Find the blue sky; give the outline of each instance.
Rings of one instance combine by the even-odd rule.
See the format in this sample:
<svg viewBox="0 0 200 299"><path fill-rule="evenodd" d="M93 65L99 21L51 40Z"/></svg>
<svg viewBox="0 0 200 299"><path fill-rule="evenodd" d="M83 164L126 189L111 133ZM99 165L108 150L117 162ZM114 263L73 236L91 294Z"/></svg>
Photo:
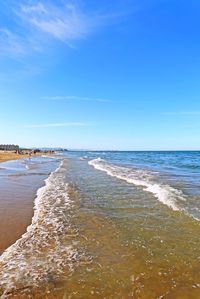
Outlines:
<svg viewBox="0 0 200 299"><path fill-rule="evenodd" d="M200 25L200 2L196 0L187 1L165 0L79 0L75 1L61 0L29 1L1 0L0 23L0 143L16 143L22 146L58 146L70 148L139 150L200 149Z"/></svg>

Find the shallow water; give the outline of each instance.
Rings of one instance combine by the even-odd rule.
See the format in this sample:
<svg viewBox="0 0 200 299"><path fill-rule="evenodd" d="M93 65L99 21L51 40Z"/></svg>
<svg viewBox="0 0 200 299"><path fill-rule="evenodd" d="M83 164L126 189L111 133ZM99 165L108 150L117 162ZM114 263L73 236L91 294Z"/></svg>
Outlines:
<svg viewBox="0 0 200 299"><path fill-rule="evenodd" d="M51 162L51 160L39 157L37 158L16 160L7 162L1 163L0 176L0 234L0 253L2 253L8 246L12 244L25 232L27 227L30 223L33 215L34 198L37 191L44 183L44 179L48 177L50 173L56 166L58 162Z"/></svg>
<svg viewBox="0 0 200 299"><path fill-rule="evenodd" d="M199 213L199 195L198 166L196 155L192 161L194 177L184 167L188 166L188 155L184 158L174 157L170 152L164 157L159 153L154 164L152 154L140 154L136 160L137 153L88 153L70 153L66 156L57 156L58 161L51 162L47 160L44 168L40 166L40 172L44 173L51 168L55 169L37 193L35 204L35 214L27 233L12 246L1 255L0 262L0 293L2 298L149 298L200 298L200 285L199 272L200 268ZM33 176L41 187L44 177ZM27 180L28 175L19 177ZM4 182L4 192L6 195L6 186Z"/></svg>

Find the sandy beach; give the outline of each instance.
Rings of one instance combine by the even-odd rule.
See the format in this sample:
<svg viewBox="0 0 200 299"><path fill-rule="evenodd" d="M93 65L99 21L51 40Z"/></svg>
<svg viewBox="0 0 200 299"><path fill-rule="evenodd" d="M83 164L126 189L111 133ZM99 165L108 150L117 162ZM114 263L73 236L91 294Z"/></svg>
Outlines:
<svg viewBox="0 0 200 299"><path fill-rule="evenodd" d="M33 214L33 207L37 189L44 184L44 180L50 172L44 168L41 172L37 167L37 160L42 159L41 155L46 154L46 152L37 153L32 155L30 160L28 154L17 154L11 151L0 151L0 167L1 171L0 190L1 188L0 199L1 206L0 213L0 233L1 237L0 244L0 254L8 247L12 244L25 232L28 225L30 225Z"/></svg>
<svg viewBox="0 0 200 299"><path fill-rule="evenodd" d="M17 159L29 157L29 154L19 154L14 151L1 151L0 149L0 162L8 161L11 160L15 160ZM48 154L47 153L43 151L39 152L36 153L32 155L34 156L39 156L44 154ZM49 152L48 152L49 155L51 153Z"/></svg>
<svg viewBox="0 0 200 299"><path fill-rule="evenodd" d="M193 174L194 165L199 165L199 154L180 152L163 153L159 152L84 152L80 151L56 156L44 155L0 163L0 201L1 205L0 214L0 297L9 298L72 298L107 298L111 299L132 298L150 299L163 297L177 299L199 298L199 266L197 262L199 255L199 223L197 219L199 207L196 199L199 193L199 179ZM185 192L186 185L194 187L188 202ZM160 162L161 157L165 161L165 165L172 166L167 174ZM183 162L189 174L180 185L183 172ZM137 165L137 161L144 163L144 167ZM174 175L174 166L179 168ZM149 189L144 188L148 183ZM150 187L154 187L152 194ZM157 167L155 172L155 162Z"/></svg>

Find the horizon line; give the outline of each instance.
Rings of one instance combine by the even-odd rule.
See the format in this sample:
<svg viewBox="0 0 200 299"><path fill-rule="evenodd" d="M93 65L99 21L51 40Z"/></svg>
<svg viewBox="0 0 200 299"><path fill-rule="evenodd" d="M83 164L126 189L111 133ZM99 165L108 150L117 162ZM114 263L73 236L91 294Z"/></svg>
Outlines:
<svg viewBox="0 0 200 299"><path fill-rule="evenodd" d="M182 151L186 152L195 151L199 151L200 153L200 149L136 149L138 150L130 149L93 149L75 148L69 148L66 146L31 146L25 148L47 148L52 149L56 148L61 149L66 149L69 151L83 151L100 152L137 152L158 152L182 152Z"/></svg>

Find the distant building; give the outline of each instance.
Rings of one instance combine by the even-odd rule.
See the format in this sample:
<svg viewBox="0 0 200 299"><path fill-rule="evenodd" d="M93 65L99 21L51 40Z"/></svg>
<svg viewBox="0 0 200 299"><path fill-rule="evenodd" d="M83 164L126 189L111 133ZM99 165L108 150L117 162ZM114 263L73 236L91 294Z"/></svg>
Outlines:
<svg viewBox="0 0 200 299"><path fill-rule="evenodd" d="M0 144L0 150L10 151L19 150L19 146L18 145L10 144Z"/></svg>

